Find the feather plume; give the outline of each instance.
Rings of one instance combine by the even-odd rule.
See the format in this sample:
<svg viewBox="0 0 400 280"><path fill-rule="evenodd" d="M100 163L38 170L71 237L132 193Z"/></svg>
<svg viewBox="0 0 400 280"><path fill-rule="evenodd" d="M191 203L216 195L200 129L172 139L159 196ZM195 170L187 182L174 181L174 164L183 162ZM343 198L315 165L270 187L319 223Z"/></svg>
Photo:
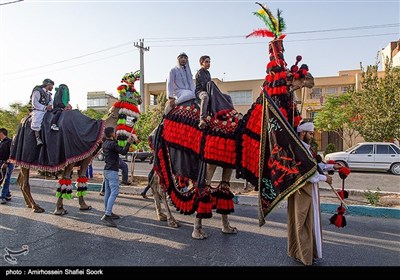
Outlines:
<svg viewBox="0 0 400 280"><path fill-rule="evenodd" d="M282 11L278 9L277 11L278 27L278 34L276 35L280 35L284 30L285 32L286 26L285 22L281 15L282 13Z"/></svg>
<svg viewBox="0 0 400 280"><path fill-rule="evenodd" d="M259 30L254 30L253 32L246 36L246 38L253 36L256 37L275 37L274 33L271 32L271 31L264 29L257 29Z"/></svg>
<svg viewBox="0 0 400 280"><path fill-rule="evenodd" d="M268 30L260 30L262 29L257 30L246 36L246 38L252 36L272 37L275 38L282 38L285 36L281 33L285 30L286 26L284 20L281 16L282 12L278 9L277 13L277 17L274 16L266 5L264 5L258 2L255 2L262 8L256 12L252 13L261 19L265 23ZM270 35L272 34L273 36Z"/></svg>
<svg viewBox="0 0 400 280"><path fill-rule="evenodd" d="M264 5L261 4L257 2L255 3L261 6L261 7L268 16L272 24L273 28L273 29L270 30L275 34L276 34L278 25L278 21L277 20L273 15L269 9L270 8L268 8Z"/></svg>
<svg viewBox="0 0 400 280"><path fill-rule="evenodd" d="M260 18L262 20L263 20L266 26L269 30L273 30L274 29L273 26L272 22L270 21L269 17L267 17L265 13L258 11L259 12L254 12L253 14Z"/></svg>

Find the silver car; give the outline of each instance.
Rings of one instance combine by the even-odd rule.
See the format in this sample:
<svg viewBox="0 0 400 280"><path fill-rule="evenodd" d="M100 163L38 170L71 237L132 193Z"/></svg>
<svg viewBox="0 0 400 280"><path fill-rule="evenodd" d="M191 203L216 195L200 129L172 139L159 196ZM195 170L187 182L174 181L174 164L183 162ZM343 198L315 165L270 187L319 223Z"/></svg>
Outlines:
<svg viewBox="0 0 400 280"><path fill-rule="evenodd" d="M325 160L333 160L343 164L352 170L367 171L389 171L396 175L400 175L400 148L393 143L381 142L363 142L357 144L343 152L330 153L325 156Z"/></svg>

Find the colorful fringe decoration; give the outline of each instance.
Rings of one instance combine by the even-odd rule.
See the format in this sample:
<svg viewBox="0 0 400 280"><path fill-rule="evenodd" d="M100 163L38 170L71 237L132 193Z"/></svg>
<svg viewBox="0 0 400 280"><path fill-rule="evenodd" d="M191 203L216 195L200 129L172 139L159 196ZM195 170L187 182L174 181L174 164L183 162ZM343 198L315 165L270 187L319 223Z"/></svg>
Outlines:
<svg viewBox="0 0 400 280"><path fill-rule="evenodd" d="M77 178L76 186L77 188L76 196L78 197L87 195L88 183L88 178L85 176Z"/></svg>
<svg viewBox="0 0 400 280"><path fill-rule="evenodd" d="M115 102L113 106L116 108L119 108L118 113L118 118L116 130L116 137L118 145L122 147L125 147L127 143L127 140L131 134L135 138L135 142L139 141L138 140L134 126L140 114L140 111L138 107L142 102L140 93L135 89L134 84L136 81L140 80L140 71L138 71L125 74L120 82L124 83L117 88L119 95L119 100Z"/></svg>
<svg viewBox="0 0 400 280"><path fill-rule="evenodd" d="M73 198L72 193L72 181L71 179L67 179L63 178L59 180L58 185L56 192L56 197L59 198L67 199L71 199Z"/></svg>

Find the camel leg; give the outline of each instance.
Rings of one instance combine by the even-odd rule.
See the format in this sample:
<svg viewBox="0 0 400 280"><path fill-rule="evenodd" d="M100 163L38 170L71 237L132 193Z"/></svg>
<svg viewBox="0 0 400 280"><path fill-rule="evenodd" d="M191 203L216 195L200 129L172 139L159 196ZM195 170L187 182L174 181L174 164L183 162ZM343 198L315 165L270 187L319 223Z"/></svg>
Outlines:
<svg viewBox="0 0 400 280"><path fill-rule="evenodd" d="M34 200L31 194L30 186L29 181L29 169L21 167L21 169L17 179L17 182L20 187L22 193L27 207L32 209L32 211L36 213L41 213L46 211L38 205Z"/></svg>
<svg viewBox="0 0 400 280"><path fill-rule="evenodd" d="M222 221L222 226L223 224L222 232L228 234L236 234L238 231L236 227L234 227L230 226L228 219L228 215L224 214L221 215Z"/></svg>
<svg viewBox="0 0 400 280"><path fill-rule="evenodd" d="M208 237L207 233L203 230L202 223L202 219L200 218L195 218L194 228L192 234L192 238L200 240L205 239ZM205 184L210 186L214 174L217 166L213 164L207 164L205 183Z"/></svg>
<svg viewBox="0 0 400 280"><path fill-rule="evenodd" d="M82 160L78 174L79 177L86 177L86 172L90 163L92 159L92 157L89 157ZM92 209L92 206L86 204L86 203L83 196L79 196L78 199L79 204L80 206L79 210L88 210Z"/></svg>
<svg viewBox="0 0 400 280"><path fill-rule="evenodd" d="M167 216L167 223L169 227L171 227L176 228L180 226L179 222L174 218L171 212L168 201L167 200L167 195L161 185L159 185L158 189L160 190L158 191L160 195L166 210Z"/></svg>
<svg viewBox="0 0 400 280"><path fill-rule="evenodd" d="M17 179L17 183L19 186L23 195L24 200L27 207L29 208L33 208L31 202L28 197L26 193L25 186L26 185L24 181L23 168L21 168L21 170L18 175Z"/></svg>
<svg viewBox="0 0 400 280"><path fill-rule="evenodd" d="M158 175L154 174L150 184L152 191L156 209L157 216L160 221L167 221L168 226L171 227L176 228L180 226L178 221L176 221L172 214L168 203L166 194L163 189L161 185L159 184ZM160 204L161 199L163 201L167 214L166 216L162 211L161 202Z"/></svg>
<svg viewBox="0 0 400 280"><path fill-rule="evenodd" d="M64 215L68 213L63 207L63 199L64 198L60 197L57 199L56 208L54 212L55 215Z"/></svg>
<svg viewBox="0 0 400 280"><path fill-rule="evenodd" d="M151 180L150 184L153 195L153 197L155 205L157 217L159 221L165 221L167 220L167 216L164 214L162 210L160 200L161 202L161 196L159 192L158 191L157 185L155 181L156 181L155 176L157 176L158 175L154 174Z"/></svg>
<svg viewBox="0 0 400 280"><path fill-rule="evenodd" d="M202 240L207 238L208 236L204 231L202 228L202 219L200 218L195 218L194 228L192 233L192 237L193 239Z"/></svg>
<svg viewBox="0 0 400 280"><path fill-rule="evenodd" d="M235 234L238 232L236 227L234 227L230 226L228 219L228 215L224 214L221 215L222 221L222 227L223 225L222 232L224 233L231 234ZM222 174L222 181L227 182L229 182L233 171L233 169L224 168Z"/></svg>
<svg viewBox="0 0 400 280"><path fill-rule="evenodd" d="M215 171L217 167L217 165L211 164L207 164L206 175L206 185L211 185L211 182L214 175Z"/></svg>

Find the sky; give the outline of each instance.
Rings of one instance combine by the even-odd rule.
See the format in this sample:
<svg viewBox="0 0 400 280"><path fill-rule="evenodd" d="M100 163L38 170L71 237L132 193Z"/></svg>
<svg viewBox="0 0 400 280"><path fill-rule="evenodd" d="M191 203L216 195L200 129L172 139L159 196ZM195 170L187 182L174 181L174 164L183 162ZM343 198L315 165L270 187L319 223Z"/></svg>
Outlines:
<svg viewBox="0 0 400 280"><path fill-rule="evenodd" d="M104 1L26 0L19 2L15 0L0 0L0 108L7 109L10 104L17 102L26 103L34 86L40 84L46 78L52 79L56 86L62 83L69 85L72 108L87 109L86 96L88 91L105 91L116 96L123 74L141 69L139 49L133 45L143 38L144 46L150 49L144 53L144 83L165 82L170 69L177 64L177 55L181 52L187 52L193 76L199 68L199 57L206 54L211 57L211 77L227 81L263 79L268 61L268 43L272 38L245 37L254 30L265 27L265 23L252 13L261 8L253 1ZM331 0L311 1L263 1L275 16L280 9L286 24L284 44L286 62L290 68L298 54L304 58L300 63L306 63L314 77L337 76L340 70L360 69L360 62L364 66L376 64L379 51L387 46L389 42L400 40L400 0L357 1L353 0L335 1ZM140 91L140 86L138 81L135 88Z"/></svg>

